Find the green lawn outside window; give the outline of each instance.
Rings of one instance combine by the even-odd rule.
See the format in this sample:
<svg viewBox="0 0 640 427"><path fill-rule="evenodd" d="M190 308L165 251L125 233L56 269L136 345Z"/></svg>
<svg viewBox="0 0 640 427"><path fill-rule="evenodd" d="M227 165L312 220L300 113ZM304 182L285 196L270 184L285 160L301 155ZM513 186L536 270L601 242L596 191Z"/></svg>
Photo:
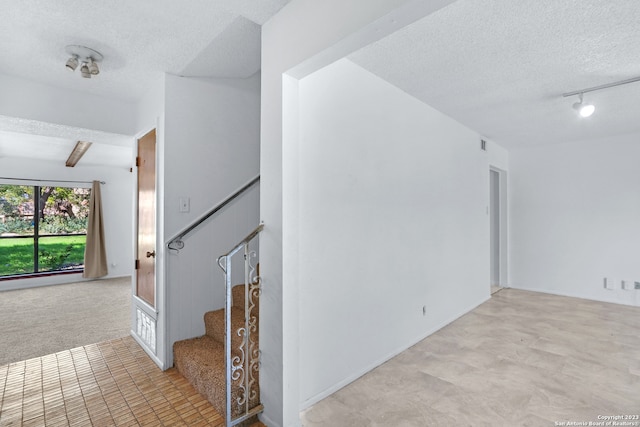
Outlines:
<svg viewBox="0 0 640 427"><path fill-rule="evenodd" d="M68 235L64 236L39 237L39 271L48 271L69 269L74 267L81 268L84 262L84 250L87 236L81 235ZM34 273L33 239L25 238L1 238L0 243L0 276Z"/></svg>

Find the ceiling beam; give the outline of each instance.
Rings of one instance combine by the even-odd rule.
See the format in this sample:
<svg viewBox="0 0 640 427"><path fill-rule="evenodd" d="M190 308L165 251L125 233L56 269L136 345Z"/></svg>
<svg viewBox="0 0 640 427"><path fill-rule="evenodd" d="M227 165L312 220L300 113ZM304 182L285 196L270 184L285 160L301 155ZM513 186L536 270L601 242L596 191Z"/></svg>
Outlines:
<svg viewBox="0 0 640 427"><path fill-rule="evenodd" d="M66 162L66 167L74 167L90 147L92 143L83 141L78 141L69 156Z"/></svg>

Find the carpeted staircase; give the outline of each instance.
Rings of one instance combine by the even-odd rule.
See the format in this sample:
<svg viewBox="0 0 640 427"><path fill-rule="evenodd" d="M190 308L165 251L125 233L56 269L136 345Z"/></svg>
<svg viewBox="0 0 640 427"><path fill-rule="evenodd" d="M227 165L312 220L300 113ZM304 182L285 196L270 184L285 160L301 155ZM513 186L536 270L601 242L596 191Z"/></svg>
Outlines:
<svg viewBox="0 0 640 427"><path fill-rule="evenodd" d="M224 418L225 414L225 384L226 380L225 363L225 309L205 313L204 318L206 332L204 336L176 342L173 347L174 359L174 365L181 374L192 384L197 391L205 397ZM235 285L232 290L232 296L233 304L231 312L232 324L232 358L236 356L241 357L240 347L242 343L242 338L236 331L244 327L245 305L245 285ZM236 419L241 410L237 402L241 394L239 381L235 379L232 383L232 417ZM255 377L256 382L251 390L256 392L249 400L249 409L259 405L259 391L258 376L256 372ZM256 305L251 312L252 316L258 317L258 302L257 296L253 298ZM258 341L258 329L250 334L252 339L257 345Z"/></svg>

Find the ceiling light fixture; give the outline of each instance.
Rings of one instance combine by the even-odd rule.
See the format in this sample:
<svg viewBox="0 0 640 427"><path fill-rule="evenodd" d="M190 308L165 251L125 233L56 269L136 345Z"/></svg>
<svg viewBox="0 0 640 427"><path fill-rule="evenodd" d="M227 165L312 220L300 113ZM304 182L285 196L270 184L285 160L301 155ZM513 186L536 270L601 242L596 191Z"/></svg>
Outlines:
<svg viewBox="0 0 640 427"><path fill-rule="evenodd" d="M65 51L72 56L66 61L66 67L72 71L75 71L79 64L81 64L80 70L83 78L91 78L92 75L98 75L100 71L97 63L103 60L103 55L92 49L84 46L76 45L70 45L65 47Z"/></svg>
<svg viewBox="0 0 640 427"><path fill-rule="evenodd" d="M97 63L93 60L90 61L88 68L92 76L93 75L98 75L99 73L99 69Z"/></svg>
<svg viewBox="0 0 640 427"><path fill-rule="evenodd" d="M584 93L596 91L627 84L640 81L640 76L620 81L584 89L565 93L561 96L566 97L574 96L579 95L579 102L573 103L573 108L577 110L581 117L588 117L592 115L595 110L595 106L591 104L584 104L583 99Z"/></svg>
<svg viewBox="0 0 640 427"><path fill-rule="evenodd" d="M595 106L591 104L585 104L583 101L583 93L580 93L579 96L580 101L573 104L573 108L578 112L581 117L587 117L591 116L594 112L595 110Z"/></svg>
<svg viewBox="0 0 640 427"><path fill-rule="evenodd" d="M78 57L74 55L70 58L68 60L66 64L66 67L72 71L75 71L78 65Z"/></svg>

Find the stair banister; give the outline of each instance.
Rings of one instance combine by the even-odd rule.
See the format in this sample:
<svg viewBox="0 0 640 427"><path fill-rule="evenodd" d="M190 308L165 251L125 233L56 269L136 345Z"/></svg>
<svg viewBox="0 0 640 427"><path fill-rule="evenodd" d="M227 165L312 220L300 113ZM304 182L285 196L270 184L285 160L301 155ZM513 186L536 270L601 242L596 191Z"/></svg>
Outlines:
<svg viewBox="0 0 640 427"><path fill-rule="evenodd" d="M255 306L254 296L261 294L262 282L255 266L251 264L251 258L255 256L255 252L249 250L249 244L265 228L262 222L258 227L249 234L227 253L217 259L218 264L225 274L225 357L226 379L226 414L225 419L227 427L235 426L263 411L263 405L259 404L251 409L249 403L256 396L254 388L255 382L255 375L259 375L260 353L257 343L252 339L252 333L256 332L257 317L251 312ZM243 250L244 262L244 293L245 301L244 326L237 331L232 330L231 314L232 306L232 282L231 271L232 257ZM244 413L232 420L232 384L234 380L240 382L239 388L243 390L237 404L244 407ZM240 356L231 356L231 335L234 332L244 337Z"/></svg>
<svg viewBox="0 0 640 427"><path fill-rule="evenodd" d="M203 223L245 192L260 181L260 175L258 174L242 186L228 196L221 202L215 206L206 213L198 218L168 241L167 246L168 249L178 251L184 247L184 243L183 238L197 228Z"/></svg>

